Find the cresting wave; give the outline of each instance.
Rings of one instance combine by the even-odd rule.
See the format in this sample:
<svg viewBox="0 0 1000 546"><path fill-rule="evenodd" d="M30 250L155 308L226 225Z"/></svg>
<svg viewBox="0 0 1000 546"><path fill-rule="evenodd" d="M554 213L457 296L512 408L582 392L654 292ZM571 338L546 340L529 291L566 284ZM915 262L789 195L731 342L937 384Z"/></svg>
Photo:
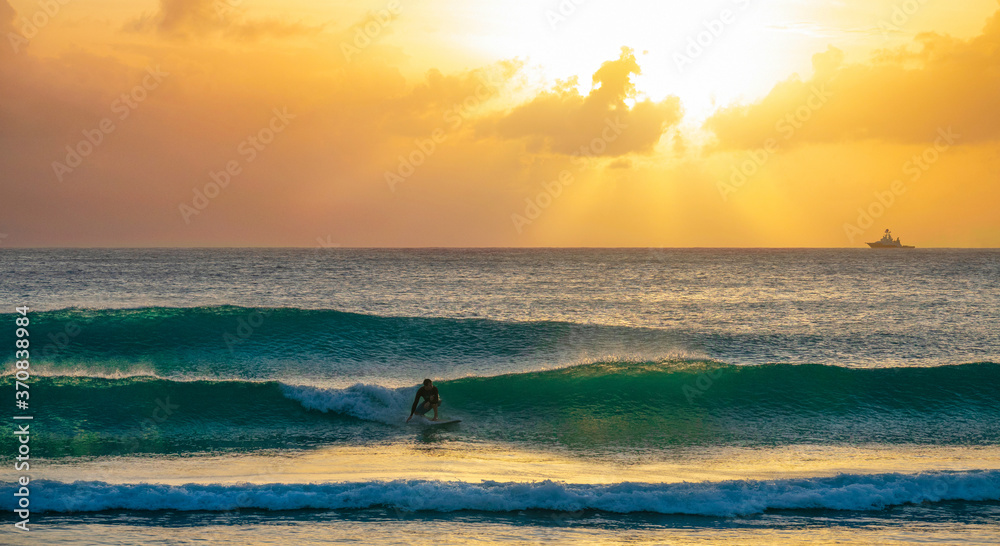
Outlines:
<svg viewBox="0 0 1000 546"><path fill-rule="evenodd" d="M282 510L391 508L408 511L473 511L506 512L524 510L544 510L566 512L589 510L617 513L641 512L714 516L740 516L781 509L875 510L902 504L955 500L972 501L1000 501L1000 470L984 471L866 475L846 474L830 477L762 481L748 480L692 483L621 483L609 485L570 484L548 481L530 483L492 482L476 483L408 480L345 483L234 485L203 484L169 485L38 481L33 491L32 508L41 512L91 512L122 509L133 510L229 511L239 509ZM9 495L2 502L6 510L15 508ZM3 484L6 490L14 484Z"/></svg>
<svg viewBox="0 0 1000 546"><path fill-rule="evenodd" d="M714 359L737 364L759 364L788 361L871 366L918 364L936 365L997 359L990 356L970 356L952 359L947 354L990 355L989 351L943 347L917 332L898 332L883 328L821 333L809 330L762 328L722 330L692 322L665 329L547 321L517 322L471 318L377 316L324 309L276 308L250 308L225 305L187 308L155 307L124 309L66 309L33 313L31 320L33 355L39 369L69 374L85 368L107 374L132 374L137 368L162 377L195 377L255 379L354 377L364 373L366 378L405 377L416 382L428 370L439 376L456 377L488 371L499 373L608 360ZM0 313L0 321L13 316Z"/></svg>
<svg viewBox="0 0 1000 546"><path fill-rule="evenodd" d="M130 309L89 309L73 308L35 313L32 317L32 335L37 341L37 356L55 363L143 364L160 375L167 376L189 370L191 362L226 363L237 361L245 364L247 359L287 359L291 350L300 362L313 358L339 362L420 361L439 365L457 360L510 359L539 354L552 355L600 345L595 339L615 346L617 337L656 345L668 336L657 330L580 325L556 322L508 322L480 319L386 317L329 310L286 308L251 308L228 306L186 308L156 307Z"/></svg>
<svg viewBox="0 0 1000 546"><path fill-rule="evenodd" d="M594 410L604 414L624 414L673 412L696 408L708 411L720 409L827 414L853 413L856 409L919 412L952 411L1000 411L1000 364L979 363L934 367L859 369L833 366L776 364L753 366L737 366L705 361L669 361L665 362L599 362L543 371L438 381L449 409L472 414L503 406L533 412L558 407L568 412ZM176 403L197 400L202 416L209 418L222 407L241 414L257 405L294 407L290 400L300 402L300 410L320 410L368 421L397 424L399 412L408 407L415 387L392 388L360 383L346 388L327 388L270 381L208 380L174 380L156 376L87 377L74 375L36 378L40 385L57 393L52 403L65 403L78 413L92 406L98 414L110 415L116 407L130 414L133 406L169 394ZM14 382L9 372L1 381Z"/></svg>
<svg viewBox="0 0 1000 546"><path fill-rule="evenodd" d="M1000 433L1000 365L991 363L919 368L856 369L816 365L784 365L738 366L702 361L602 362L545 371L440 381L444 414L466 420L457 436L589 447L708 445L771 445L793 443L891 443L993 445ZM345 388L327 388L270 381L181 381L147 377L101 378L79 377L36 377L37 392L45 392L46 404L38 406L36 419L47 424L36 439L53 453L96 455L135 452L181 452L208 449L249 449L298 447L396 437L414 432L403 425L415 388L358 384ZM0 384L11 385L14 379L7 375Z"/></svg>

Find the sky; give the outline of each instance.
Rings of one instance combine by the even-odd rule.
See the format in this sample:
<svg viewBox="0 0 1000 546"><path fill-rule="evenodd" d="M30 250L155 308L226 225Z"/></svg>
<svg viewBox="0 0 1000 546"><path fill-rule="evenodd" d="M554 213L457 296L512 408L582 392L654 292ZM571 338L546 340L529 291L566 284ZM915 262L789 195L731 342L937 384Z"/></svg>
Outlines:
<svg viewBox="0 0 1000 546"><path fill-rule="evenodd" d="M309 0L0 0L0 247L203 247L230 246L361 247L863 247L888 228L905 243L923 247L1000 247L1000 5L996 0L682 1L634 0L391 0L336 2Z"/></svg>

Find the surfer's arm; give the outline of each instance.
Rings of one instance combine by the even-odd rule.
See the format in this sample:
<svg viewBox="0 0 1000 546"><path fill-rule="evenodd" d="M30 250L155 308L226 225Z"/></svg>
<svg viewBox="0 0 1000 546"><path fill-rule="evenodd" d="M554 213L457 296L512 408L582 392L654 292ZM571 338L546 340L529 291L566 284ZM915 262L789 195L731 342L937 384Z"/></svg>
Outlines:
<svg viewBox="0 0 1000 546"><path fill-rule="evenodd" d="M413 403L411 409L410 417L412 417L413 416L418 404L420 397L420 392L418 391L416 395Z"/></svg>

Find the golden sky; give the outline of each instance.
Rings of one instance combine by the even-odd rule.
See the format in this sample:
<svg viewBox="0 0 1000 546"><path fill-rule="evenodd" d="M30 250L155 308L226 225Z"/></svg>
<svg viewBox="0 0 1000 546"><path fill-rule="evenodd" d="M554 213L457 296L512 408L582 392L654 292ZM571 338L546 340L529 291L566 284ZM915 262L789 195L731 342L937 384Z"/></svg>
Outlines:
<svg viewBox="0 0 1000 546"><path fill-rule="evenodd" d="M637 246L862 247L888 227L908 245L1000 248L1000 7L996 0L680 1L634 0L393 0L337 2L310 0L0 0L0 246Z"/></svg>

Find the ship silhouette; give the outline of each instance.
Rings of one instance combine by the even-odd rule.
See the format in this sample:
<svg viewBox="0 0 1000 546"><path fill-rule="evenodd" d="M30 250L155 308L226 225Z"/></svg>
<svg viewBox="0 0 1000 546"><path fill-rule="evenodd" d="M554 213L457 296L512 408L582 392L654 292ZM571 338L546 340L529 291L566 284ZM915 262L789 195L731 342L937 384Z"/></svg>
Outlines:
<svg viewBox="0 0 1000 546"><path fill-rule="evenodd" d="M889 229L886 229L883 236L879 241L866 243L872 248L882 249L887 248L914 248L914 246L902 245L902 244L899 238L893 239Z"/></svg>

